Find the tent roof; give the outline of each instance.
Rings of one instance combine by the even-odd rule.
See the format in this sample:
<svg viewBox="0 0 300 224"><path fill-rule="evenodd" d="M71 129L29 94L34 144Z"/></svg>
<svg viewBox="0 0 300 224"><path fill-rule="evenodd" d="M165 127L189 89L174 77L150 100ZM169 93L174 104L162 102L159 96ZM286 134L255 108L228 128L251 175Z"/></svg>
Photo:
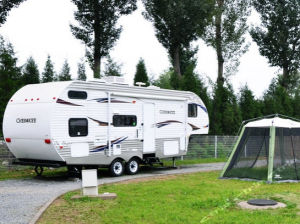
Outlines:
<svg viewBox="0 0 300 224"><path fill-rule="evenodd" d="M270 118L258 120L251 122L248 123L244 126L247 127L268 127L275 126L273 127L291 128L300 128L300 122L294 121L290 119L285 119L277 117L273 117L275 118Z"/></svg>

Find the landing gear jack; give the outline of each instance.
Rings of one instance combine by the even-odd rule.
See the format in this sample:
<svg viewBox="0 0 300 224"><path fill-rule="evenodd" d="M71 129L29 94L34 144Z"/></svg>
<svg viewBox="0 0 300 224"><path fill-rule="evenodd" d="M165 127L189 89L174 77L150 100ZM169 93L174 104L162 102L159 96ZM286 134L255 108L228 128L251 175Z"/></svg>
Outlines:
<svg viewBox="0 0 300 224"><path fill-rule="evenodd" d="M36 176L41 176L44 170L42 166L35 166L35 170L34 168L36 174L38 175Z"/></svg>

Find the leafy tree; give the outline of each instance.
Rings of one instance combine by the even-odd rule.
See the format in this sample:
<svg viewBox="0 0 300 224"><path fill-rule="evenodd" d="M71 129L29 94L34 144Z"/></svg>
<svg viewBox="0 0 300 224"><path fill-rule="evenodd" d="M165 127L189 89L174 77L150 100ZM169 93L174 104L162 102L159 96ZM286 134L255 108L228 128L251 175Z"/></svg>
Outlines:
<svg viewBox="0 0 300 224"><path fill-rule="evenodd" d="M260 110L260 106L258 102L255 98L253 93L246 84L245 86L241 88L240 92L240 96L239 103L241 113L243 121L255 118L261 116Z"/></svg>
<svg viewBox="0 0 300 224"><path fill-rule="evenodd" d="M0 3L0 26L5 23L6 19L6 16L7 18L9 12L12 8L16 7L25 0L2 0Z"/></svg>
<svg viewBox="0 0 300 224"><path fill-rule="evenodd" d="M142 82L146 84L146 86L149 86L150 85L149 80L146 69L145 63L143 59L141 57L136 67L136 71L134 79L134 84L135 86L137 82Z"/></svg>
<svg viewBox="0 0 300 224"><path fill-rule="evenodd" d="M39 70L37 65L33 57L29 57L29 58L26 63L23 69L23 77L22 75L23 83L24 85L31 84L39 83L40 81L39 75Z"/></svg>
<svg viewBox="0 0 300 224"><path fill-rule="evenodd" d="M70 67L67 60L66 59L63 65L62 69L58 77L58 80L61 81L67 81L71 80L70 69Z"/></svg>
<svg viewBox="0 0 300 224"><path fill-rule="evenodd" d="M84 62L80 62L79 64L78 62L78 71L77 69L78 78L76 79L84 81L87 79L85 66Z"/></svg>
<svg viewBox="0 0 300 224"><path fill-rule="evenodd" d="M290 80L300 66L300 22L299 18L300 12L300 0L253 0L253 5L254 7L260 15L261 21L261 27L256 27L251 29L250 34L259 47L260 54L266 57L271 65L272 66L279 66L283 71L283 78L281 86L286 89Z"/></svg>
<svg viewBox="0 0 300 224"><path fill-rule="evenodd" d="M170 70L164 72L164 73L160 75L158 79L154 80L153 85L164 89L173 89L173 88L170 81L171 80L171 76L172 76L174 72L172 69L168 69Z"/></svg>
<svg viewBox="0 0 300 224"><path fill-rule="evenodd" d="M94 78L100 78L101 64L101 59L108 55L109 51L114 45L115 41L119 38L122 28L116 26L118 19L123 15L127 15L137 9L136 0L71 0L77 6L77 10L74 14L75 18L78 22L80 26L71 25L71 30L74 36L85 44L87 48L86 54L94 73Z"/></svg>
<svg viewBox="0 0 300 224"><path fill-rule="evenodd" d="M159 41L167 50L169 55L175 72L180 78L183 72L181 67L182 52L190 48L190 43L197 39L197 33L202 34L211 17L213 5L211 0L184 0L186 1L178 0L142 0L145 6L145 10L144 14L145 18L153 23L155 28L156 36Z"/></svg>
<svg viewBox="0 0 300 224"><path fill-rule="evenodd" d="M117 63L118 62L113 61L113 60L109 55L107 58L107 61L105 65L104 75L107 76L123 76L122 72L121 74L121 69L122 65Z"/></svg>
<svg viewBox="0 0 300 224"><path fill-rule="evenodd" d="M232 135L236 134L240 126L241 122L241 114L238 105L236 97L233 92L232 86L226 82L224 86L219 83L214 87L212 107L212 111L210 117L210 133L216 135Z"/></svg>
<svg viewBox="0 0 300 224"><path fill-rule="evenodd" d="M12 45L8 43L5 42L1 36L0 37L0 137L2 134L2 127L3 115L7 104L9 100L16 91L22 86L21 74L21 70L22 69L17 66L17 59Z"/></svg>
<svg viewBox="0 0 300 224"><path fill-rule="evenodd" d="M45 65L44 70L42 74L42 81L43 83L55 81L55 75L54 66L51 60L50 54L49 56L48 54L47 60Z"/></svg>
<svg viewBox="0 0 300 224"><path fill-rule="evenodd" d="M218 63L218 75L217 82L223 85L225 80L223 75L228 75L233 74L236 70L239 64L239 59L244 52L248 49L248 45L245 42L245 34L247 31L248 27L246 23L249 12L249 0L215 0L215 9L213 18L212 23L208 26L204 35L204 39L208 45L213 47L216 51ZM224 64L225 66L225 73L224 70ZM202 30L199 32L202 33Z"/></svg>

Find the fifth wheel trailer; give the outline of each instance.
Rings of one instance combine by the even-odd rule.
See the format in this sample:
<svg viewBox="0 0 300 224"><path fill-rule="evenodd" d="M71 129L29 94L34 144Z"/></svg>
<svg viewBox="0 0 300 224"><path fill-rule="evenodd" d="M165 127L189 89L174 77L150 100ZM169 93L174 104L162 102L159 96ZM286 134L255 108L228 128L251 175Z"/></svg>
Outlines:
<svg viewBox="0 0 300 224"><path fill-rule="evenodd" d="M150 164L162 158L173 158L186 155L188 146L189 136L193 134L207 134L209 129L209 121L207 109L200 98L191 92L161 89L157 87L137 87L124 84L120 78L109 78L105 80L57 82L27 85L15 93L9 101L5 111L3 122L3 129L4 137L9 149L18 160L20 165L33 165L37 167L53 167L66 166L71 167L94 166L102 166L109 167L112 175L117 176L121 175L125 169L129 174L136 174L141 163Z"/></svg>

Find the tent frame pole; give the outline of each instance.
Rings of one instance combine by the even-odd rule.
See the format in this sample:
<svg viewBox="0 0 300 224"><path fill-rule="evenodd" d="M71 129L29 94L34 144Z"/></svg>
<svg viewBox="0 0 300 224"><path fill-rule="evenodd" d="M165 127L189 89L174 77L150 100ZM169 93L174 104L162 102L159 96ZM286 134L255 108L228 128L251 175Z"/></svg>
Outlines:
<svg viewBox="0 0 300 224"><path fill-rule="evenodd" d="M245 126L244 125L241 131L237 141L232 151L230 156L225 165L220 176L221 179L224 175L229 165L230 164L233 157L237 149L243 135L245 130Z"/></svg>
<svg viewBox="0 0 300 224"><path fill-rule="evenodd" d="M270 126L270 133L269 148L268 165L268 179L267 179L269 183L271 183L273 179L273 169L274 157L275 145L276 129L273 125L271 128Z"/></svg>

